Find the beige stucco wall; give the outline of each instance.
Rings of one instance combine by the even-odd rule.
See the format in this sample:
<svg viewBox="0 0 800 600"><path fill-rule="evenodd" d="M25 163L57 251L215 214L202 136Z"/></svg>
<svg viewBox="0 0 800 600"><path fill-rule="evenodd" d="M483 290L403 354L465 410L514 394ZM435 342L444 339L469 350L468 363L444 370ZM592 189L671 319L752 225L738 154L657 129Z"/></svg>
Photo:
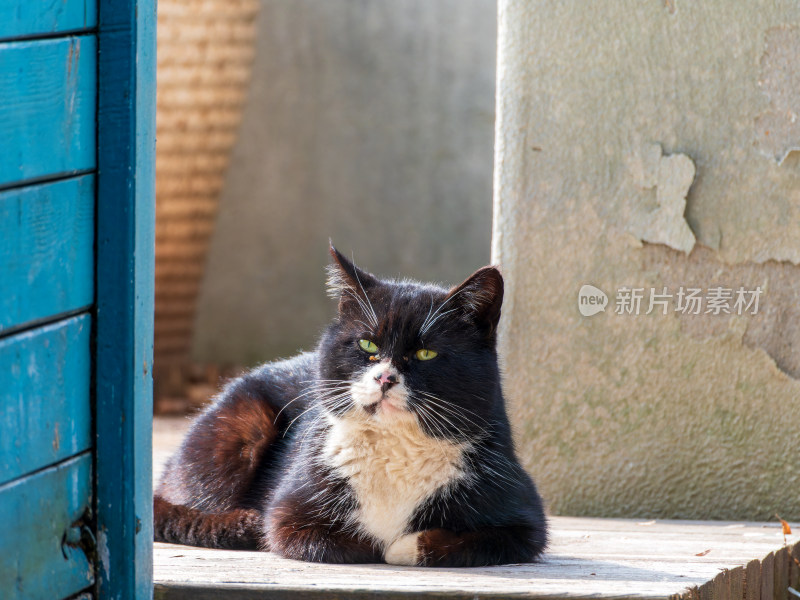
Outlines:
<svg viewBox="0 0 800 600"><path fill-rule="evenodd" d="M262 0L252 84L241 130L222 192L220 211L198 307L193 353L196 360L250 364L309 348L336 308L326 295L324 276L329 238L362 266L382 275L457 282L490 260L496 45L496 6L493 0Z"/></svg>
<svg viewBox="0 0 800 600"><path fill-rule="evenodd" d="M501 340L507 388L512 401L520 448L553 513L579 515L739 519L800 518L800 172L800 112L800 3L787 1L731 2L727 0L622 0L615 2L500 0L493 257L504 269L508 285ZM675 294L679 287L764 289L757 315L677 314L673 299L667 314L616 315L617 290L624 286L646 288L644 314L650 287ZM610 306L592 317L579 314L578 291L586 283L607 292Z"/></svg>

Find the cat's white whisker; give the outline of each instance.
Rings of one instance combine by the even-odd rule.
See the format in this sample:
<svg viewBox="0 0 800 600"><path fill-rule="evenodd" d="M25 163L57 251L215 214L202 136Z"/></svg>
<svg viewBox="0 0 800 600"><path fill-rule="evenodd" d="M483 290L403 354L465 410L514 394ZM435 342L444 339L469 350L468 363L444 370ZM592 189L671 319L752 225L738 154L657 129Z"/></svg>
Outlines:
<svg viewBox="0 0 800 600"><path fill-rule="evenodd" d="M322 412L314 418L307 426L306 431L298 444L298 451L301 453L304 447L304 443L310 431L314 431L317 425L322 419L324 416L324 412Z"/></svg>
<svg viewBox="0 0 800 600"><path fill-rule="evenodd" d="M446 437L438 424L435 423L430 415L429 416L423 406L417 405L417 407L420 411L418 414L423 422L424 423L435 432L438 432L442 437ZM447 452L442 441L436 437L440 451L442 454L442 456L447 456Z"/></svg>
<svg viewBox="0 0 800 600"><path fill-rule="evenodd" d="M424 329L429 319L430 319L431 313L433 309L433 298L431 295L429 309L427 314L420 329Z"/></svg>
<svg viewBox="0 0 800 600"><path fill-rule="evenodd" d="M324 405L325 403L333 400L334 401L341 398L345 398L351 394L348 390L332 397L320 396L320 402L313 404L302 412L290 422L283 434L284 438L294 423L304 415L310 411L316 408L320 405Z"/></svg>
<svg viewBox="0 0 800 600"><path fill-rule="evenodd" d="M374 336L375 334L374 328L370 325L361 320L355 319L354 322L362 324L369 333Z"/></svg>
<svg viewBox="0 0 800 600"><path fill-rule="evenodd" d="M343 288L342 293L348 295L356 301L365 317L368 321L373 322L373 317L367 305L355 289L351 287ZM377 326L377 322L375 322L373 326Z"/></svg>
<svg viewBox="0 0 800 600"><path fill-rule="evenodd" d="M357 293L357 291L351 288L344 288L343 293L349 294L352 298L356 300L367 320L372 322L374 327L378 327L378 322L373 309L371 309L371 304L369 311L367 306L360 296Z"/></svg>
<svg viewBox="0 0 800 600"><path fill-rule="evenodd" d="M378 319L371 302L361 282L358 273L357 268L354 272L358 283L361 290L364 295L364 297L369 305L371 311L373 322L375 327L378 327Z"/></svg>
<svg viewBox="0 0 800 600"><path fill-rule="evenodd" d="M318 393L321 389L324 390L332 384L328 383L324 383L320 382L320 383L310 386L298 395L286 403L277 413L274 418L276 422L278 418L287 407L307 395L314 393ZM349 385L349 382L342 381L340 385L344 386ZM329 382L337 381L339 380L326 380Z"/></svg>
<svg viewBox="0 0 800 600"><path fill-rule="evenodd" d="M494 429L491 423L473 411L426 392L417 390L416 392L428 400L433 402L436 406L438 416L444 420L456 430L478 430L469 432L474 436L478 434L482 437L488 436ZM478 419L484 422L487 426L482 426L474 419ZM455 418L461 426L453 422ZM471 419L468 415L475 417Z"/></svg>
<svg viewBox="0 0 800 600"><path fill-rule="evenodd" d="M485 446L480 446L475 448L474 454L469 452L464 458L469 461L474 471L484 471L508 483L513 483L515 480L515 473L510 470L508 458L493 450ZM496 460L491 462L484 460L476 460L480 454L488 454L493 456Z"/></svg>
<svg viewBox="0 0 800 600"><path fill-rule="evenodd" d="M435 325L440 319L449 314L457 310L458 309L454 308L440 313L436 316L432 320L421 334L423 335Z"/></svg>
<svg viewBox="0 0 800 600"><path fill-rule="evenodd" d="M444 406L452 407L454 409L458 411L465 412L472 415L486 423L487 425L491 425L491 423L474 411L450 401L444 399L431 393L422 391L420 393ZM481 398L481 397L473 394L474 397Z"/></svg>
<svg viewBox="0 0 800 600"><path fill-rule="evenodd" d="M463 290L459 290L447 298L445 300L436 310L431 317L424 322L421 328L420 332L420 336L424 335L438 319L437 316L444 307L446 305L453 299L459 295Z"/></svg>
<svg viewBox="0 0 800 600"><path fill-rule="evenodd" d="M495 430L490 426L482 426L465 415L457 412L443 405L436 406L439 411L444 411L445 414L449 415L451 419L456 419L461 424L463 428L467 429L473 437L483 437Z"/></svg>
<svg viewBox="0 0 800 600"><path fill-rule="evenodd" d="M331 410L336 410L345 406L352 401L352 397L350 391L346 391L334 396L321 399L321 405Z"/></svg>

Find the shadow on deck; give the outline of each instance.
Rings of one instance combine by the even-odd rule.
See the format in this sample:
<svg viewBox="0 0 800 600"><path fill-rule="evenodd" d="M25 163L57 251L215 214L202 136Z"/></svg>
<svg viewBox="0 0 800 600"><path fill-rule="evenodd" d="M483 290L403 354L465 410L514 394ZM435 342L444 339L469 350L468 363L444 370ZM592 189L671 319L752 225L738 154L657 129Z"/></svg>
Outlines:
<svg viewBox="0 0 800 600"><path fill-rule="evenodd" d="M614 598L708 600L797 600L788 589L800 587L800 560L800 543L795 543L793 553L784 546L779 524L672 521L652 521L559 517L551 517L551 543L544 559L540 563L471 569L435 569L399 567L388 565L324 565L287 560L269 553L201 549L167 544L154 544L155 600L282 600L398 598L413 596L454 599L545 598ZM189 420L158 418L154 430L154 475L159 474L167 457L178 444Z"/></svg>

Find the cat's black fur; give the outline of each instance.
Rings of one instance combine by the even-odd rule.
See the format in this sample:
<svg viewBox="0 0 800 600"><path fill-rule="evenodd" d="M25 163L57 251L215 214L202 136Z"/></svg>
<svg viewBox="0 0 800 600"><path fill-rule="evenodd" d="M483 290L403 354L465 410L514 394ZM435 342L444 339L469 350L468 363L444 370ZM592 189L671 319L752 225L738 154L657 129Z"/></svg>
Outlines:
<svg viewBox="0 0 800 600"><path fill-rule="evenodd" d="M339 299L339 315L323 334L315 352L260 367L229 383L211 406L197 419L176 455L170 460L155 497L155 540L220 548L259 548L302 560L341 563L389 562L435 566L473 566L533 561L546 546L546 525L541 500L515 455L502 392L495 345L503 293L503 278L494 267L483 268L453 290L406 281L383 281L358 268L332 248L331 287ZM345 431L351 422L383 453L380 436L393 434L393 426L402 427L420 449L408 455L432 491L414 505L397 536L385 532L380 516L404 511L403 497L387 496L396 506L374 506L368 473L383 458L362 441L353 444L361 454L354 470L346 458L351 450ZM433 456L441 447L443 465L456 475L437 488L435 469L427 473L424 455L427 443ZM403 459L385 459L399 469L398 490L414 493L414 473L404 470ZM380 350L374 357L359 347L359 339L370 339ZM433 360L418 360L415 352L426 347L439 353ZM350 383L363 380L366 392L355 392Z"/></svg>

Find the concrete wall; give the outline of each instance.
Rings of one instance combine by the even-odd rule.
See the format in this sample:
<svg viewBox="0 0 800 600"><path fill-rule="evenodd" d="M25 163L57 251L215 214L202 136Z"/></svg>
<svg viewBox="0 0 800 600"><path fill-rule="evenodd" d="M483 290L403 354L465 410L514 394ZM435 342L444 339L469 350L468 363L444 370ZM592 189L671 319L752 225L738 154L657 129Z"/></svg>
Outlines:
<svg viewBox="0 0 800 600"><path fill-rule="evenodd" d="M490 259L495 70L496 4L485 0L264 0L259 18L259 35L253 82L241 133L228 174L197 316L194 349L195 359L249 364L309 347L334 310L325 294L324 279L328 239L363 266L382 275L458 282Z"/></svg>
<svg viewBox="0 0 800 600"><path fill-rule="evenodd" d="M522 452L553 512L577 515L741 519L800 518L800 151L800 60L800 4L787 1L730 2L726 0L627 0L615 2L500 0L493 259L502 263L508 283L502 347ZM666 316L659 305L650 315L615 314L618 291L622 286L646 288L644 314L651 287L675 295L680 287L747 289L763 288L758 314L681 314L672 298ZM610 305L592 317L578 311L578 292L587 283L607 293Z"/></svg>

